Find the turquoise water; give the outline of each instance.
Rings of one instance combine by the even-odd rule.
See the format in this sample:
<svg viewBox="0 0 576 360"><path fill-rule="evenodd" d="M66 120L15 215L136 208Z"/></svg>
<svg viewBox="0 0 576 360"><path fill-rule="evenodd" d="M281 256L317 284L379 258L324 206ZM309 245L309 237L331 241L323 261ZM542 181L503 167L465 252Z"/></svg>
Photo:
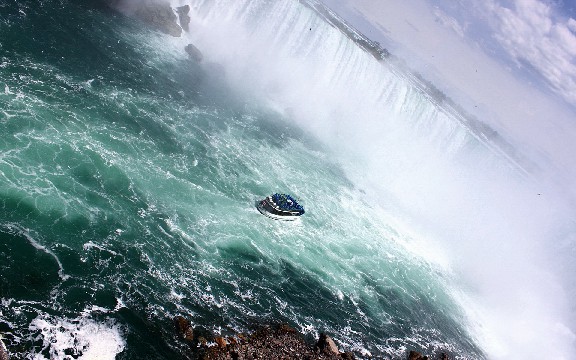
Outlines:
<svg viewBox="0 0 576 360"><path fill-rule="evenodd" d="M287 322L312 339L320 332L331 333L341 346L363 357L403 357L407 349L451 352L471 359L484 356L468 331L467 318L454 299L450 271L410 251L418 237L395 215L406 210L403 202L393 197L376 197L358 181L356 170L370 164L326 140L332 130L316 131L323 124L301 125L299 107L287 112L251 93L239 91L232 71L209 62L197 64L187 59L179 44L96 2L47 0L0 3L0 332L14 358L70 358L166 359L185 358L185 347L175 336L171 318L179 314L190 318L194 325L221 334L247 330L257 323ZM447 146L450 161L461 162L462 152L480 145L456 125L436 126L433 121L452 121L420 92L389 70L385 70L390 91L374 95L386 99L382 106L383 114L420 115L407 125L397 125L389 140L408 132L432 153L440 152L438 146ZM276 222L258 214L253 202L275 192L293 193L301 199L307 212L297 223ZM384 174L377 180L397 189L402 181L402 161L390 157L389 167L400 172L397 178ZM302 10L314 25L327 26L309 9ZM420 105L392 105L400 98Z"/></svg>

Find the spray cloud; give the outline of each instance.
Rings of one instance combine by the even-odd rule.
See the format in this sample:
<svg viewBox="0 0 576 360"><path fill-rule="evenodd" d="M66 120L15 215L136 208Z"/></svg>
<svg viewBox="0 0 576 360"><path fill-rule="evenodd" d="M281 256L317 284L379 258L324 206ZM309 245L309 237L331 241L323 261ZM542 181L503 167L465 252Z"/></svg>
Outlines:
<svg viewBox="0 0 576 360"><path fill-rule="evenodd" d="M491 358L507 358L512 354L533 357L540 354L556 358L567 358L574 350L574 334L565 321L570 306L564 285L551 264L550 242L562 241L573 224L567 215L574 210L544 172L535 174L527 172L488 141L471 133L453 114L438 106L415 83L411 77L401 73L396 67L381 63L334 27L297 2L201 1L192 1L191 37L208 59L224 66L231 84L239 90L267 100L279 109L290 109L290 118L329 144L351 178L371 196L388 200L387 210L395 209L407 222L414 223L428 246L444 251L455 276L454 283L466 295L460 298L470 314L480 325L474 328ZM548 167L538 158L532 158L543 170ZM185 1L175 1L172 6L185 6Z"/></svg>

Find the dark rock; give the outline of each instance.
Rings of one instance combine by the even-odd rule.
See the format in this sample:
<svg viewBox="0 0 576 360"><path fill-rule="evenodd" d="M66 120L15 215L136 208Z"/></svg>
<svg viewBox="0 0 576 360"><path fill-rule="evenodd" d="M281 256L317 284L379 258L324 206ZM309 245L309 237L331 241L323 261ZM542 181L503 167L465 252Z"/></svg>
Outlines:
<svg viewBox="0 0 576 360"><path fill-rule="evenodd" d="M332 338L328 336L323 333L321 333L319 337L319 339L316 345L316 349L317 348L323 353L329 355L336 355L341 354Z"/></svg>
<svg viewBox="0 0 576 360"><path fill-rule="evenodd" d="M123 13L128 16L138 19L155 29L178 38L182 34L182 29L177 22L177 17L169 2L165 0L107 0L110 6Z"/></svg>
<svg viewBox="0 0 576 360"><path fill-rule="evenodd" d="M319 353L315 352L313 347L306 343L303 337L294 329L286 325L274 326L276 327L268 326L262 327L249 336L238 334L233 337L228 337L227 341L224 337L215 338L216 346L202 346L196 356L197 358L205 360L223 360L236 359L240 360L255 359L275 360L286 359L331 360L355 360L354 356L350 353L340 354L339 352L335 353ZM332 340L326 341L326 335L324 341L325 345L325 349L332 348L328 343Z"/></svg>
<svg viewBox="0 0 576 360"><path fill-rule="evenodd" d="M345 352L343 353L341 353L341 358L344 360L354 360L356 359L352 352Z"/></svg>
<svg viewBox="0 0 576 360"><path fill-rule="evenodd" d="M191 19L190 18L188 14L190 10L190 5L186 5L176 8L176 12L177 12L181 28L188 33L189 29L189 24Z"/></svg>
<svg viewBox="0 0 576 360"><path fill-rule="evenodd" d="M2 340L1 335L0 337L0 360L9 360L9 354L7 349L5 345Z"/></svg>
<svg viewBox="0 0 576 360"><path fill-rule="evenodd" d="M188 54L191 59L199 63L200 62L203 60L203 55L198 48L197 48L192 44L188 44L185 48L185 50Z"/></svg>
<svg viewBox="0 0 576 360"><path fill-rule="evenodd" d="M176 316L174 319L175 324L178 335L183 339L189 342L193 341L194 339L194 332L189 321L183 317L181 316Z"/></svg>
<svg viewBox="0 0 576 360"><path fill-rule="evenodd" d="M134 15L139 19L159 30L167 34L177 37L181 36L182 28L176 23L177 17L168 2L145 1L141 3L141 6L136 9Z"/></svg>
<svg viewBox="0 0 576 360"><path fill-rule="evenodd" d="M215 341L220 348L226 348L227 344L226 340L222 337L217 337L216 336Z"/></svg>
<svg viewBox="0 0 576 360"><path fill-rule="evenodd" d="M207 346L208 341L207 340L205 337L201 336L199 338L198 336L198 341L201 346Z"/></svg>
<svg viewBox="0 0 576 360"><path fill-rule="evenodd" d="M408 356L408 360L424 360L428 358L426 357L424 357L421 353L414 351L410 351L409 355Z"/></svg>

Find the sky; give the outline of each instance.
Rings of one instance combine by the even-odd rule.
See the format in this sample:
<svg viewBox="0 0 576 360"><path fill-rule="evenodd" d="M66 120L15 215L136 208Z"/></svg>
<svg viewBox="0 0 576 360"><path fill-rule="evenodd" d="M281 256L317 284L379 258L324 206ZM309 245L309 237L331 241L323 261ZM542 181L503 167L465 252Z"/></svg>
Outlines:
<svg viewBox="0 0 576 360"><path fill-rule="evenodd" d="M326 4L372 40L378 41L395 55L407 61L409 66L422 74L467 110L491 126L544 168L542 176L561 187L572 202L576 200L576 144L576 7L567 2L540 0L397 0L324 0Z"/></svg>

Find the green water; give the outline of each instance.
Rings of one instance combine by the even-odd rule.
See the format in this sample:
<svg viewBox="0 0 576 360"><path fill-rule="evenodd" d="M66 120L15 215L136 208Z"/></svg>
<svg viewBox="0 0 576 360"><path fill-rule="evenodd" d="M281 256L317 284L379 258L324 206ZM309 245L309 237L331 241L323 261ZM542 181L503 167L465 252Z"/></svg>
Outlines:
<svg viewBox="0 0 576 360"><path fill-rule="evenodd" d="M358 356L403 356L406 348L427 351L444 350L479 358L480 353L464 331L464 320L448 294L445 277L436 267L406 252L402 244L411 239L350 180L332 152L317 139L262 103L229 89L220 67L194 64L185 54L162 46L165 37L94 2L46 0L0 3L0 333L14 358L83 358L158 359L185 358L186 346L176 338L171 319L178 314L188 317L194 325L219 334L244 331L259 323L287 322L312 339L321 331L331 334L343 348L354 351ZM289 224L260 216L253 202L276 191L293 193L302 200L307 212L301 221Z"/></svg>

